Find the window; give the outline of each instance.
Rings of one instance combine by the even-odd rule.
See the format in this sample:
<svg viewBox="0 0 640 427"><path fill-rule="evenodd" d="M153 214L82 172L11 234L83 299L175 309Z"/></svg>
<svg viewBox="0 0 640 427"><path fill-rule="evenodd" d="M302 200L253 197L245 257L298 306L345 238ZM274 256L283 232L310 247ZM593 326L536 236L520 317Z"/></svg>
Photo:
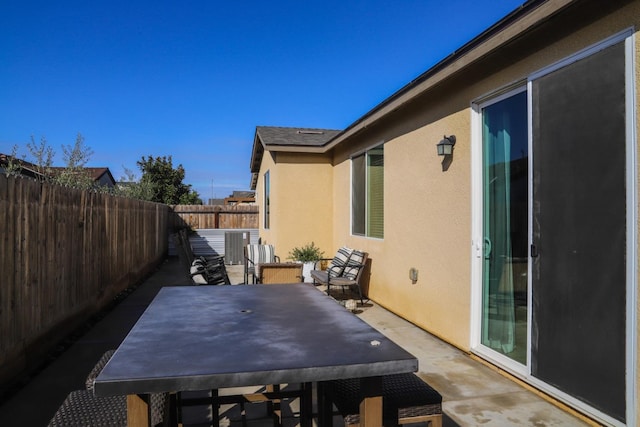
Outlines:
<svg viewBox="0 0 640 427"><path fill-rule="evenodd" d="M264 175L264 228L269 230L270 226L270 173L268 170Z"/></svg>
<svg viewBox="0 0 640 427"><path fill-rule="evenodd" d="M384 145L380 145L352 158L352 234L378 238L384 238Z"/></svg>

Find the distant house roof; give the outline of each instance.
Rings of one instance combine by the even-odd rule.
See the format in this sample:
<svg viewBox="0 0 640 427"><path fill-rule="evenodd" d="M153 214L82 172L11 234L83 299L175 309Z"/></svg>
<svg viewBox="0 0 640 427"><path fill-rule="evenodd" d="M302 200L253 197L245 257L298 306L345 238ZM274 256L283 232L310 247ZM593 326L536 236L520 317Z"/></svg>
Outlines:
<svg viewBox="0 0 640 427"><path fill-rule="evenodd" d="M250 188L254 189L263 155L265 150L272 151L315 152L322 152L327 143L341 133L341 130L313 128L278 127L262 126L257 126L255 134L250 167L252 173L251 184Z"/></svg>
<svg viewBox="0 0 640 427"><path fill-rule="evenodd" d="M19 165L21 169L20 172L21 175L26 176L33 178L37 178L43 175L38 171L38 167L34 164L26 161L6 154L0 153L0 171L4 171L5 166L12 160Z"/></svg>
<svg viewBox="0 0 640 427"><path fill-rule="evenodd" d="M232 195L228 197L235 198L251 198L255 197L255 191L233 191Z"/></svg>
<svg viewBox="0 0 640 427"><path fill-rule="evenodd" d="M116 183L108 167L88 167L83 169L88 172L93 181L102 186L114 187ZM44 174L38 171L39 167L33 163L13 157L13 160L21 166L20 174L34 178L42 177ZM0 171L12 158L12 156L0 153ZM53 176L60 173L67 168L61 167L49 167L48 169Z"/></svg>
<svg viewBox="0 0 640 427"><path fill-rule="evenodd" d="M255 191L234 191L232 195L224 199L224 204L227 205L255 203Z"/></svg>

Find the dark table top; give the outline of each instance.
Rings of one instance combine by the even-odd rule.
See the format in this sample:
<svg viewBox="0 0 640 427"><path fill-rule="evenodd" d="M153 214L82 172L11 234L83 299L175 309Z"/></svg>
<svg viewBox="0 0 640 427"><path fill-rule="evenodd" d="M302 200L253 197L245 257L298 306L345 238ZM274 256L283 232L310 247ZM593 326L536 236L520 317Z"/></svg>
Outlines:
<svg viewBox="0 0 640 427"><path fill-rule="evenodd" d="M342 378L366 377L417 371L418 363L416 358L310 284L288 284L282 285L195 286L165 287L158 294L121 344L95 382L95 395L108 395L171 391L200 390L253 385L311 382Z"/></svg>

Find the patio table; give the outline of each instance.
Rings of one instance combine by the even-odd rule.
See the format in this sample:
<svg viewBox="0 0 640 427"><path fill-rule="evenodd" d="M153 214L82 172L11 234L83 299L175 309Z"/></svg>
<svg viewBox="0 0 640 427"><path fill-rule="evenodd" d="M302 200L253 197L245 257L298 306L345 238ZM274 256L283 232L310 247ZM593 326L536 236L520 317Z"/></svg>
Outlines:
<svg viewBox="0 0 640 427"><path fill-rule="evenodd" d="M382 426L381 375L418 371L418 362L416 358L310 284L168 287L162 288L121 344L95 381L94 392L97 396L127 395L129 426L148 425L145 395L149 393L215 389L272 384L310 383L342 378L361 378L363 400L361 406L361 423L365 426ZM301 419L304 426L311 420Z"/></svg>

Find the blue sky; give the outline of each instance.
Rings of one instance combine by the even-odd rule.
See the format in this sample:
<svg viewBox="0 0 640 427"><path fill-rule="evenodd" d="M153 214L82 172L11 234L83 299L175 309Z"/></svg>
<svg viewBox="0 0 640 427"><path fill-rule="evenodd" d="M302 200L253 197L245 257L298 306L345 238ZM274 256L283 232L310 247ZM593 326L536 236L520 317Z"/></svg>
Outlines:
<svg viewBox="0 0 640 427"><path fill-rule="evenodd" d="M88 166L108 166L117 180L124 176L125 166L141 176L135 162L143 156L173 156L174 166L182 164L188 173L185 179L204 199L228 196L234 190L247 190L250 182L249 165L255 126L292 126L344 129L407 83L522 4L524 0L464 0L218 1L214 0L174 1L153 0L57 1L4 0L0 6L0 152L9 153L17 143L19 154L27 154L26 145L32 134L38 142L43 135L56 152L56 165L62 165L62 145L73 145L78 132L84 136L86 145L94 151Z"/></svg>

